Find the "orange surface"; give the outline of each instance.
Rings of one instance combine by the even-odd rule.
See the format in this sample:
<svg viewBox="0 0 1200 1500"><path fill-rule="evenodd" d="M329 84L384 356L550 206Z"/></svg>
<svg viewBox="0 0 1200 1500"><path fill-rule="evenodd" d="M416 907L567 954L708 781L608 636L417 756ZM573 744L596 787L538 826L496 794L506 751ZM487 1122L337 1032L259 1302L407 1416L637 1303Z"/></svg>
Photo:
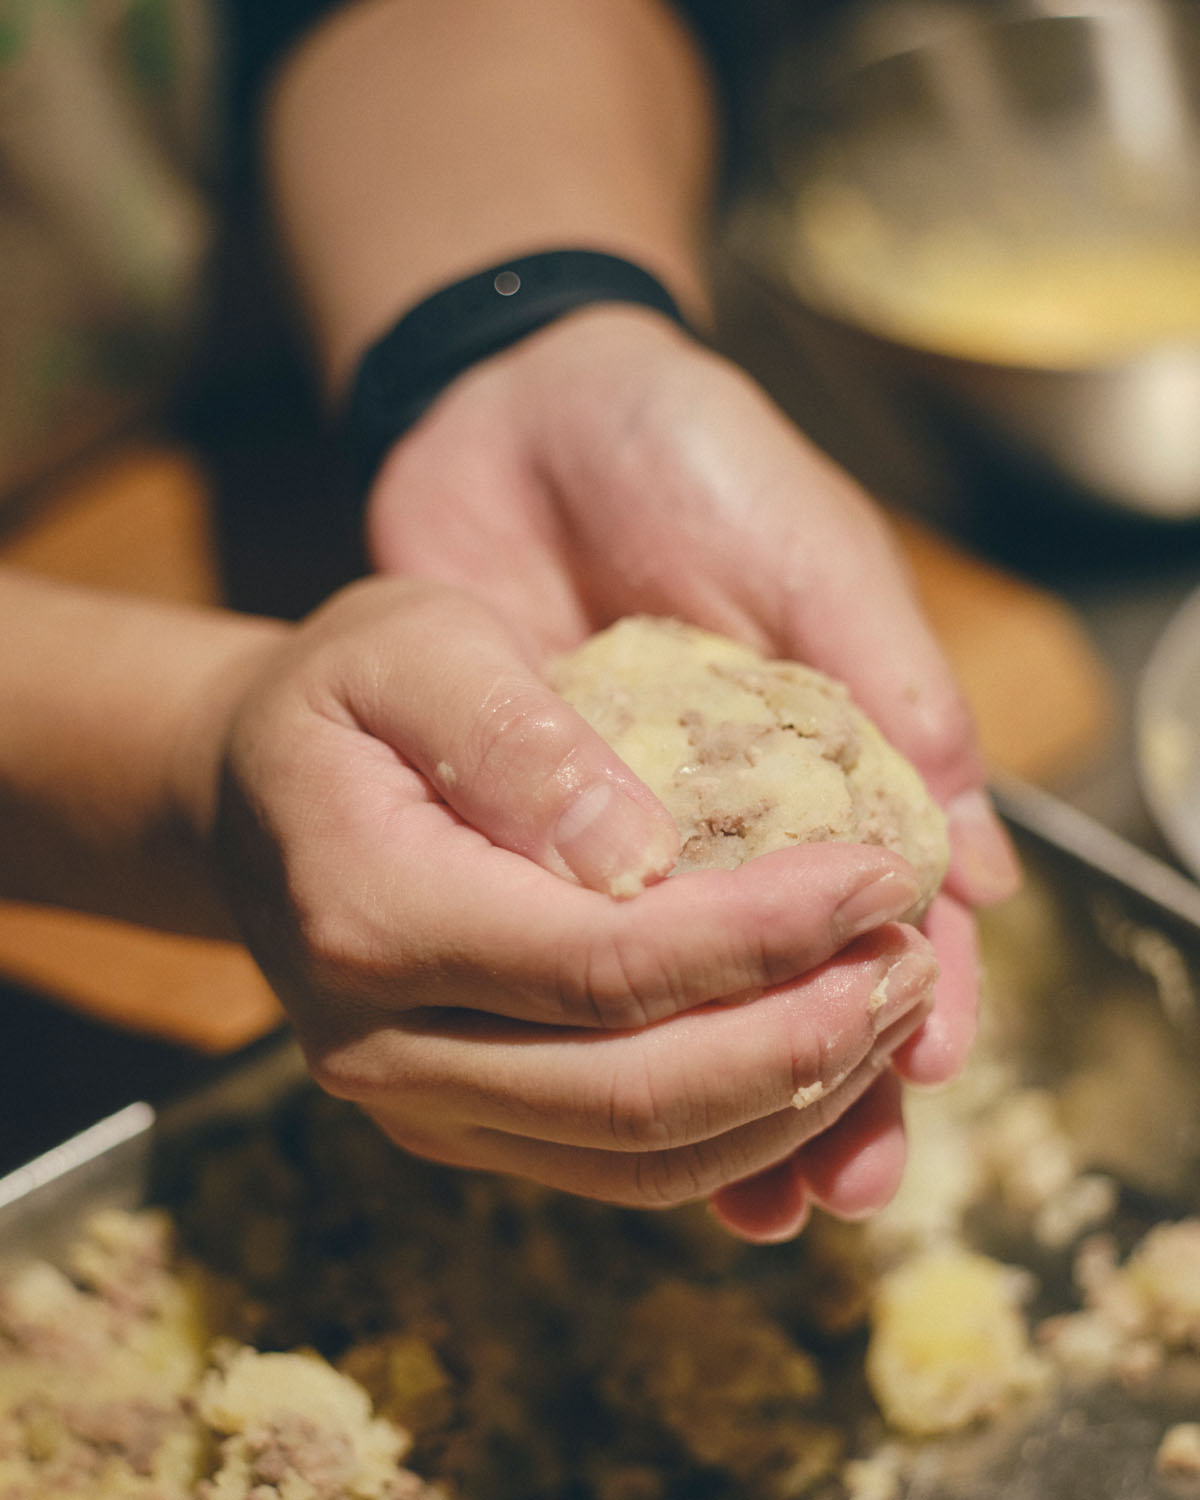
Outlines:
<svg viewBox="0 0 1200 1500"><path fill-rule="evenodd" d="M1048 780L1085 760L1106 734L1113 697L1103 667L1077 619L1062 602L968 556L924 527L905 521L898 528L924 602L977 715L986 754L994 766L1034 781ZM239 946L166 936L115 922L18 904L0 903L0 974L96 1016L209 1051L234 1050L279 1022L280 1009L252 960ZM219 599L219 571L211 537L209 492L201 468L185 452L140 441L101 458L60 485L32 521L0 545L0 558L58 578L198 602Z"/></svg>
<svg viewBox="0 0 1200 1500"><path fill-rule="evenodd" d="M927 614L972 706L986 759L994 768L1033 782L1048 783L1087 764L1111 729L1116 697L1106 668L1077 616L1064 601L971 556L926 527L903 518L893 518Z"/></svg>

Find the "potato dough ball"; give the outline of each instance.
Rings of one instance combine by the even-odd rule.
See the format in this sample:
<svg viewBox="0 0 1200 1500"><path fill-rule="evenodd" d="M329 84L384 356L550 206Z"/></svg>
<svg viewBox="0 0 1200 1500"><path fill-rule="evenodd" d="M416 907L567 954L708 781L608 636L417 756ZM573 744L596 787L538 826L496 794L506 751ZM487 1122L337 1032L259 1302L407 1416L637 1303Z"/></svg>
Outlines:
<svg viewBox="0 0 1200 1500"><path fill-rule="evenodd" d="M881 844L903 855L915 867L925 908L944 878L949 857L945 819L914 767L888 743L839 682L796 662L765 659L750 647L675 620L636 616L623 619L551 665L550 681L665 803L680 831L683 848L677 869L732 868L753 857L798 843L832 840Z"/></svg>

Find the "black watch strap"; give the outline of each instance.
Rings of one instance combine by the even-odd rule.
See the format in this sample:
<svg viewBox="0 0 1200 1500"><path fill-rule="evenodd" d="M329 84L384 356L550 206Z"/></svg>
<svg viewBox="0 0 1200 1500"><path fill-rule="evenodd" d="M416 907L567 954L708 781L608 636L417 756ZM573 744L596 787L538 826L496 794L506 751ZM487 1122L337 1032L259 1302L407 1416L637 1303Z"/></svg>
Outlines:
<svg viewBox="0 0 1200 1500"><path fill-rule="evenodd" d="M345 411L345 438L357 492L367 490L390 446L412 426L443 389L468 368L578 307L601 302L627 302L651 307L686 327L676 302L656 278L636 264L610 254L584 249L561 249L516 258L478 272L431 295L406 314L366 352L357 369Z"/></svg>

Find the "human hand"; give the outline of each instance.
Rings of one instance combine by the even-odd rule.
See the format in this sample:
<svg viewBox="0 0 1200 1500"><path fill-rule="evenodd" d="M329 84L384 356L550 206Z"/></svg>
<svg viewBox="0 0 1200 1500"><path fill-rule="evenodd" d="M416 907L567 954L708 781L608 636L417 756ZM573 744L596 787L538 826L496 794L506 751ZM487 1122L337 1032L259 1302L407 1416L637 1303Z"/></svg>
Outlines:
<svg viewBox="0 0 1200 1500"><path fill-rule="evenodd" d="M366 519L369 553L378 568L446 580L490 602L543 652L565 649L622 614L638 611L674 614L821 668L844 681L891 741L914 761L949 815L953 855L949 879L926 924L943 969L935 1011L895 1060L910 1081L936 1084L957 1072L973 1037L976 981L972 907L1010 894L1017 877L1010 847L983 793L983 771L968 711L916 602L887 526L851 480L805 441L744 374L697 345L655 314L606 306L565 318L459 379L392 453L372 490ZM771 1237L799 1224L809 1195L846 1214L863 1212L885 1200L897 1182L903 1158L898 1095L885 1079L830 1138L776 1168L771 1178L718 1196L715 1208L740 1232Z"/></svg>
<svg viewBox="0 0 1200 1500"><path fill-rule="evenodd" d="M589 727L541 683L528 649L480 603L437 585L376 578L352 587L282 639L273 636L243 666L209 755L223 786L213 845L231 905L257 958L286 1005L315 1077L330 1091L359 1101L397 1143L436 1160L506 1172L614 1202L655 1207L719 1193L792 1155L871 1090L927 1014L935 964L927 939L896 921L917 895L908 866L887 850L834 843L782 851L734 871L700 871L653 883L673 863L678 839L666 813ZM597 889L632 874L652 882L632 900L619 901Z"/></svg>

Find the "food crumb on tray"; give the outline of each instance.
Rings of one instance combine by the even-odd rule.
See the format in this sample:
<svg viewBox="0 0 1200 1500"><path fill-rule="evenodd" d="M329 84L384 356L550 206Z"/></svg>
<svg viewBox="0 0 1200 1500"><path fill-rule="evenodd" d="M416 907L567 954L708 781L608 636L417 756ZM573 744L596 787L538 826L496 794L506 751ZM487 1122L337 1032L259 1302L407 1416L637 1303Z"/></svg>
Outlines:
<svg viewBox="0 0 1200 1500"><path fill-rule="evenodd" d="M167 1217L150 1211L135 1215L108 1209L89 1220L71 1253L72 1277L42 1261L29 1261L0 1280L0 1494L9 1500L289 1500L434 1500L443 1492L425 1484L400 1462L411 1443L409 1434L373 1413L365 1390L312 1352L264 1353L210 1336L210 1303L218 1292L197 1269L175 1258Z"/></svg>
<svg viewBox="0 0 1200 1500"><path fill-rule="evenodd" d="M1156 1454L1156 1467L1159 1473L1200 1483L1200 1422L1181 1422L1169 1428L1163 1437Z"/></svg>
<svg viewBox="0 0 1200 1500"><path fill-rule="evenodd" d="M871 1335L866 1357L866 1373L874 1397L892 1428L915 1436L951 1432L1002 1412L1022 1397L1045 1390L1052 1375L1048 1364L1031 1346L1022 1306L1032 1290L1028 1274L954 1245L916 1255L882 1276L875 1290Z"/></svg>

